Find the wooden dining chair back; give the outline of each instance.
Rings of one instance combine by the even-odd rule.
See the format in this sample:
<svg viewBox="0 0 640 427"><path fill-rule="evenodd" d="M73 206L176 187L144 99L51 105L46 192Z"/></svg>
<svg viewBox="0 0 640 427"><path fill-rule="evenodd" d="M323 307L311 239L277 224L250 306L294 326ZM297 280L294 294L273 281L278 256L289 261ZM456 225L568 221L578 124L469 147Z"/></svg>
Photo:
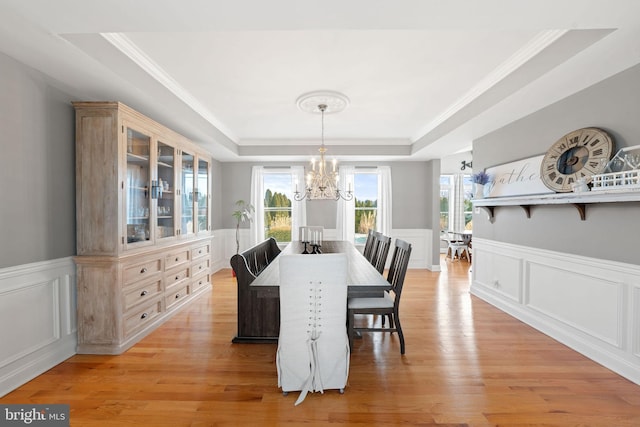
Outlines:
<svg viewBox="0 0 640 427"><path fill-rule="evenodd" d="M399 315L400 300L412 248L408 242L396 238L395 246L390 267L388 272L387 279L391 287L390 292L384 292L384 295L380 297L364 298L349 298L348 303L348 322L349 344L352 349L356 332L366 331L383 332L397 332L400 342L400 350L401 354L405 354L405 342L400 320ZM389 316L390 320L388 326L383 325L380 327L355 327L355 315L359 314L369 314L385 316Z"/></svg>
<svg viewBox="0 0 640 427"><path fill-rule="evenodd" d="M375 241L374 229L369 229L368 232L367 237L363 251L363 255L370 263L371 261L372 253Z"/></svg>
<svg viewBox="0 0 640 427"><path fill-rule="evenodd" d="M391 237L385 236L379 233L374 244L374 252L372 256L371 263L376 269L380 274L383 274L386 264L391 243Z"/></svg>
<svg viewBox="0 0 640 427"><path fill-rule="evenodd" d="M343 253L314 255L283 255L279 256L280 332L276 360L278 376L278 385L286 395L290 391L302 391L295 405L304 400L308 392L322 392L326 389L339 389L342 393L348 378L350 350L346 327L347 285L348 257Z"/></svg>

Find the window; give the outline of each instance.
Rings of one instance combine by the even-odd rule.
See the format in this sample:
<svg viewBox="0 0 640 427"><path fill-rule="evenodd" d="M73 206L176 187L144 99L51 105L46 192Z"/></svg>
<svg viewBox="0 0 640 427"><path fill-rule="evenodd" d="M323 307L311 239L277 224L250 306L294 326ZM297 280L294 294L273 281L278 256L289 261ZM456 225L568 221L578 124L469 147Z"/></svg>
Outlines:
<svg viewBox="0 0 640 427"><path fill-rule="evenodd" d="M456 174L458 175L441 175L440 180L440 224L441 230L454 230L456 231L472 229L472 207L471 198L473 186L472 182L471 175Z"/></svg>
<svg viewBox="0 0 640 427"><path fill-rule="evenodd" d="M366 242L368 230L376 230L377 212L378 182L377 173L362 173L356 172L354 175L354 192L355 206L354 210L355 220L355 244L363 244Z"/></svg>
<svg viewBox="0 0 640 427"><path fill-rule="evenodd" d="M450 200L453 200L452 193L452 181L453 175L440 175L440 230L449 230L449 226L450 210L449 212Z"/></svg>
<svg viewBox="0 0 640 427"><path fill-rule="evenodd" d="M256 208L254 220L250 225L250 244L255 245L273 236L278 243L285 243L297 238L298 227L306 224L306 203L293 201L294 188L297 182L304 182L304 169L301 165L288 168L267 168L255 165L252 169L251 192L251 204Z"/></svg>
<svg viewBox="0 0 640 427"><path fill-rule="evenodd" d="M290 242L292 239L292 190L292 177L290 173L264 173L263 178L264 198L263 202L264 228L265 231L264 238L274 237L279 242Z"/></svg>
<svg viewBox="0 0 640 427"><path fill-rule="evenodd" d="M388 166L368 167L340 166L340 182L342 187L348 189L352 188L354 193L353 199L348 201L338 199L337 220L337 239L351 241L358 245L363 244L366 240L366 234L370 227L386 235L392 235L392 193L391 168Z"/></svg>

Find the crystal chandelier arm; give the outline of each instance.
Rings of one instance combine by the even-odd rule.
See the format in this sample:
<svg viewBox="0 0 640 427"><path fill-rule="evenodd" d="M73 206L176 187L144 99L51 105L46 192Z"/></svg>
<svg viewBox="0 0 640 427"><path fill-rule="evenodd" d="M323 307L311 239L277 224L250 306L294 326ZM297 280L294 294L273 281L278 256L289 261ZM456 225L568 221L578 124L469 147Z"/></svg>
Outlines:
<svg viewBox="0 0 640 427"><path fill-rule="evenodd" d="M345 200L353 200L353 194L350 189L345 193L341 192L338 185L338 173L336 170L336 160L333 158L333 166L330 172L326 167L326 161L325 157L326 149L324 142L324 116L327 109L327 103L322 102L318 104L318 110L321 114L321 145L319 149L320 157L317 168L314 158L311 162L311 169L307 176L304 192L299 192L297 188L294 194L294 200L299 201L306 199L311 200L333 199L337 200L341 198ZM300 97L298 103L299 107L304 99Z"/></svg>

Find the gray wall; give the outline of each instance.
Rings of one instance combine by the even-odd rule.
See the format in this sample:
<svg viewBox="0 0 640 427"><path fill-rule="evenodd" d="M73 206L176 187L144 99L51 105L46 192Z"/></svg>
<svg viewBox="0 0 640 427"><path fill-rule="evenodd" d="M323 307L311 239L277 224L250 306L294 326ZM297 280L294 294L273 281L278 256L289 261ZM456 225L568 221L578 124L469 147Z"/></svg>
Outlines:
<svg viewBox="0 0 640 427"><path fill-rule="evenodd" d="M635 66L595 85L473 142L473 162L475 170L543 153L558 139L572 130L590 126L602 128L611 134L616 144L616 149L640 144L640 66ZM575 208L568 206L533 206L530 220L526 218L523 210L517 206L496 209L495 222L490 224L484 211L474 215L474 236L500 241L604 259L640 264L640 253L637 249L637 237L640 233L638 215L639 203L613 203L587 206L586 221L581 221Z"/></svg>
<svg viewBox="0 0 640 427"><path fill-rule="evenodd" d="M212 163L212 174L211 178L212 182L212 209L211 213L212 217L212 229L214 230L222 228L222 197L223 193L222 176L223 176L222 169L222 164L215 160Z"/></svg>
<svg viewBox="0 0 640 427"><path fill-rule="evenodd" d="M402 229L431 229L434 216L432 207L433 189L432 162L382 162L378 163L364 162L342 162L346 165L362 166L387 165L391 166L393 197L393 228ZM234 228L235 224L231 214L235 209L235 202L239 199L250 200L251 169L253 165L287 166L294 165L307 165L306 163L280 164L237 162L221 163L223 179L221 203L222 207L222 228ZM336 217L337 201L307 201L307 224L321 225L327 228L336 228ZM439 186L439 178L434 182ZM246 228L250 225L246 224L242 226Z"/></svg>
<svg viewBox="0 0 640 427"><path fill-rule="evenodd" d="M48 84L45 76L0 53L0 133L2 152L0 156L0 179L2 183L0 217L0 268L65 257L75 255L75 168L74 113L70 95L61 92Z"/></svg>

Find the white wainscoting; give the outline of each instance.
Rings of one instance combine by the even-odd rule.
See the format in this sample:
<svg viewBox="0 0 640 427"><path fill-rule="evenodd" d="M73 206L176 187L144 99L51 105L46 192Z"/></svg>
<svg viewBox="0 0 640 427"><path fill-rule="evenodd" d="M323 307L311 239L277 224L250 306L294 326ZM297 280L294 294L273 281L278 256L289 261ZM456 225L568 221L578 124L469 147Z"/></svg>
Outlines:
<svg viewBox="0 0 640 427"><path fill-rule="evenodd" d="M473 280L470 292L590 358L634 382L640 385L640 266L520 246L473 237Z"/></svg>
<svg viewBox="0 0 640 427"><path fill-rule="evenodd" d="M0 397L6 394L75 354L77 341L76 302L76 270L72 258L54 260L0 269Z"/></svg>
<svg viewBox="0 0 640 427"><path fill-rule="evenodd" d="M430 261L432 257L432 230L424 229L394 229L391 236L393 241L397 238L408 241L412 246L412 251L410 259L409 268L425 268L435 271L440 271L440 264L432 265ZM236 252L236 234L235 229L220 229L214 231L212 263L214 272L224 268L230 268L230 259ZM239 237L240 245L240 252L250 247L250 233L248 229L240 229ZM324 229L324 240L336 240L337 236L337 229ZM393 245L389 252L388 262L390 262L393 252Z"/></svg>

